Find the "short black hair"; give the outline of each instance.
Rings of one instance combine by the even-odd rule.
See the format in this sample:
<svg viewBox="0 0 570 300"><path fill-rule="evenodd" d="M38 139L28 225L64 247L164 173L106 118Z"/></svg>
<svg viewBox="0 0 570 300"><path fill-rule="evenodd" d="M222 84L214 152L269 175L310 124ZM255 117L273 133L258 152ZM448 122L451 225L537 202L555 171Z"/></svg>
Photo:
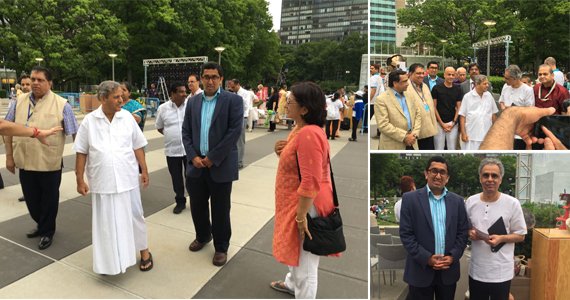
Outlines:
<svg viewBox="0 0 570 300"><path fill-rule="evenodd" d="M476 67L480 70L481 69L477 63L472 63L468 65L468 72L470 72L470 70L474 67Z"/></svg>
<svg viewBox="0 0 570 300"><path fill-rule="evenodd" d="M333 95L332 101L334 102L339 99L340 99L340 94L339 92L335 92Z"/></svg>
<svg viewBox="0 0 570 300"><path fill-rule="evenodd" d="M216 63L212 62L208 62L202 65L202 67L201 75L203 75L205 69L216 69L218 72L220 77L223 77L223 70L221 66Z"/></svg>
<svg viewBox="0 0 570 300"><path fill-rule="evenodd" d="M410 64L409 71L410 75L411 73L415 73L416 69L419 68L420 68L424 69L424 65L420 63L415 63L411 65Z"/></svg>
<svg viewBox="0 0 570 300"><path fill-rule="evenodd" d="M52 74L50 70L48 68L40 66L36 66L32 68L31 72L39 72L43 73L46 78L47 81L52 81Z"/></svg>
<svg viewBox="0 0 570 300"><path fill-rule="evenodd" d="M394 82L398 82L400 81L400 77L401 75L405 75L407 74L405 71L398 69L389 73L389 82L388 86L391 87L395 86L394 85Z"/></svg>
<svg viewBox="0 0 570 300"><path fill-rule="evenodd" d="M448 163L443 156L433 156L428 160L425 171L427 171L430 169L431 165L433 162L442 163L446 165L448 174L450 173L450 168Z"/></svg>
<svg viewBox="0 0 570 300"><path fill-rule="evenodd" d="M319 86L313 82L307 82L301 82L294 84L291 88L291 92L295 98L298 105L307 109L307 113L301 117L307 125L316 125L320 127L323 127L326 121L326 103L325 96Z"/></svg>
<svg viewBox="0 0 570 300"><path fill-rule="evenodd" d="M195 79L199 82L200 80L200 76L194 73L190 73L188 76L188 78L192 76L196 78Z"/></svg>
<svg viewBox="0 0 570 300"><path fill-rule="evenodd" d="M170 84L169 93L172 94L177 92L178 87L182 87L186 88L186 85L183 83L179 81L176 81Z"/></svg>
<svg viewBox="0 0 570 300"><path fill-rule="evenodd" d="M439 63L436 61L431 61L427 63L427 68L430 68L431 65L434 64L439 67Z"/></svg>
<svg viewBox="0 0 570 300"><path fill-rule="evenodd" d="M30 76L26 74L22 75L19 79L19 83L20 82L24 79L30 79Z"/></svg>
<svg viewBox="0 0 570 300"><path fill-rule="evenodd" d="M387 66L392 66L392 62L394 57L400 57L402 61L403 60L403 56L399 54L394 54L396 55L393 55L387 58Z"/></svg>
<svg viewBox="0 0 570 300"><path fill-rule="evenodd" d="M229 81L233 82L233 84L240 85L240 83L239 79L235 78L234 78Z"/></svg>
<svg viewBox="0 0 570 300"><path fill-rule="evenodd" d="M125 81L124 81L119 84L124 85L128 92L131 92L131 86L129 82Z"/></svg>

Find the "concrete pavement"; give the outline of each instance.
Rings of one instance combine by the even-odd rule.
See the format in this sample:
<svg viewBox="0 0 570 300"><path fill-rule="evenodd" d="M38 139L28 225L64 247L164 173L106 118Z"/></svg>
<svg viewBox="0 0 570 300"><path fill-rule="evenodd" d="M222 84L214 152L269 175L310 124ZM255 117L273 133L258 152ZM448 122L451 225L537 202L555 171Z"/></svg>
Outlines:
<svg viewBox="0 0 570 300"><path fill-rule="evenodd" d="M240 180L234 182L232 196L232 235L228 263L222 268L212 266L213 247L211 243L198 253L188 252L188 245L195 237L189 208L178 215L173 215L174 197L163 151L163 138L154 128L154 119L148 119L144 133L150 143L146 149L151 185L141 193L147 223L150 249L153 254L155 266L151 272L140 272L137 267L132 267L124 274L116 276L101 276L92 272L91 226L91 210L90 195L83 197L76 193L74 173L75 156L71 150L72 140L68 138L64 153L64 163L57 228L53 246L43 251L36 250L38 239L27 239L24 234L35 226L24 203L16 201L22 195L18 178L5 169L5 147L0 147L0 168L6 187L0 193L0 298L293 298L288 295L274 291L269 286L269 281L282 279L288 269L275 261L271 254L274 208L274 183L278 159L272 150L276 140L285 138L289 132L282 126L273 134L261 128L246 134L245 168L240 171ZM345 228L348 249L341 258L322 258L319 270L319 287L318 298L368 298L368 272L367 157L367 144L364 138L355 143L348 142L349 131L342 131L342 138L331 142L331 156ZM0 103L0 117L5 115L7 101Z"/></svg>

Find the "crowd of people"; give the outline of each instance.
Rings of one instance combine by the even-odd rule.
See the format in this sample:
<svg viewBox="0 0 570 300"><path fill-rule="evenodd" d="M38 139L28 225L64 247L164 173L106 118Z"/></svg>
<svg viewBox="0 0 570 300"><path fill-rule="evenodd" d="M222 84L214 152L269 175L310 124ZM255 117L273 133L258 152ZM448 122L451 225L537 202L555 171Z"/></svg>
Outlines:
<svg viewBox="0 0 570 300"><path fill-rule="evenodd" d="M0 134L5 135L7 167L13 174L18 167L23 193L30 215L37 225L27 234L28 238L40 237L38 248L43 251L52 245L55 233L66 134L73 137L73 150L76 155L75 173L78 193L85 196L91 193L92 217L93 271L98 274L113 275L123 273L137 262L137 252L140 252L139 271L153 270L154 260L150 251L140 189L149 187L150 179L145 157L145 147L148 143L144 135L146 109L132 99L128 82L103 81L97 87L97 97L101 105L95 110L87 114L80 125L67 101L51 91L52 77L49 69L38 66L31 70L31 90L18 96L10 104L6 118L0 122ZM199 251L212 240L214 247L212 262L215 266L225 266L232 233L230 215L232 183L238 179L243 163L246 130L254 127L250 121L251 109L264 95L241 87L238 79L227 80L227 89L223 89L224 75L221 66L215 63L204 63L200 74L190 74L187 83L173 82L169 87L170 99L158 107L155 127L164 137L164 150L175 196L174 215L186 208L185 191L190 197L190 208L196 236L189 246L191 252ZM276 180L275 203L276 210L273 254L278 261L290 267L285 279L269 283L273 289L293 295L297 298L316 298L319 256L304 250L302 246L305 237L311 238L306 219L329 215L334 209L330 171L330 149L324 127L330 123L326 106L326 98L319 86L311 82L300 82L292 86L290 92L274 89L266 103L273 110L296 123L286 140L277 141L273 150L279 157ZM272 120L270 131L275 130L276 120Z"/></svg>
<svg viewBox="0 0 570 300"><path fill-rule="evenodd" d="M504 82L497 101L493 95L493 88L488 78L480 73L478 63L472 63L466 68L444 67L443 79L437 75L440 65L433 60L425 66L419 63L411 64L406 72L400 68L401 54L388 58L388 72L376 64L370 66L370 118L374 115L377 121L379 142L378 150L486 150L491 149L504 150L515 149L519 150L532 149L565 150L566 148L554 134L547 129L543 131L546 137L540 138L534 136L534 123L544 116L569 114L570 97L568 80L556 66L556 60L551 57L546 58L543 64L537 68L538 82L533 85L529 76L525 75L517 65L509 65L504 71ZM499 134L505 130L509 135Z"/></svg>

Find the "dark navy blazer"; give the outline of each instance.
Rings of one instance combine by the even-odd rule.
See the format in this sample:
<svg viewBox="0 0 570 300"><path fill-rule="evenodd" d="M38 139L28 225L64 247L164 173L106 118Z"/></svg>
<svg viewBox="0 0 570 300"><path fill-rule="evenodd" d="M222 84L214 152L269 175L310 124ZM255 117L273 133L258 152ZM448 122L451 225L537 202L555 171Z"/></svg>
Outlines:
<svg viewBox="0 0 570 300"><path fill-rule="evenodd" d="M405 266L404 281L415 287L427 287L431 285L436 271L428 265L428 260L435 252L435 238L430 206L426 186L421 189L403 194L400 221L400 237L403 244L408 253ZM465 249L468 237L468 220L463 198L453 192L448 192L445 198L446 216L445 255L453 256L453 262L449 269L441 271L442 280L445 285L455 284L460 278L460 266L459 261Z"/></svg>
<svg viewBox="0 0 570 300"><path fill-rule="evenodd" d="M221 183L234 181L238 179L238 161L237 141L240 136L243 125L243 101L240 96L221 90L214 109L213 116L209 132L209 152L206 156L212 161L213 165L210 169L210 174L213 181ZM186 176L194 178L200 177L203 172L203 168L195 168L192 163L192 159L197 156L201 156L200 147L201 114L203 98L201 93L190 98L187 103L182 130L182 138L187 157L187 163Z"/></svg>

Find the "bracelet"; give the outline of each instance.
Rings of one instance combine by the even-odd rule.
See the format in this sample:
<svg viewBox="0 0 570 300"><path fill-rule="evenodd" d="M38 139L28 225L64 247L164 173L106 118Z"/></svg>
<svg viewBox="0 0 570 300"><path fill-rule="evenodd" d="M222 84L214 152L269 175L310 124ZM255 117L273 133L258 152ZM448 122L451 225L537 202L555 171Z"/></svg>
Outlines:
<svg viewBox="0 0 570 300"><path fill-rule="evenodd" d="M295 221L298 223L304 223L305 221L305 219L300 220L298 219L296 218L298 217L295 217Z"/></svg>
<svg viewBox="0 0 570 300"><path fill-rule="evenodd" d="M39 132L38 128L34 127L32 127L34 131L32 136L30 137L33 138L37 138L37 136L38 136L40 132Z"/></svg>

